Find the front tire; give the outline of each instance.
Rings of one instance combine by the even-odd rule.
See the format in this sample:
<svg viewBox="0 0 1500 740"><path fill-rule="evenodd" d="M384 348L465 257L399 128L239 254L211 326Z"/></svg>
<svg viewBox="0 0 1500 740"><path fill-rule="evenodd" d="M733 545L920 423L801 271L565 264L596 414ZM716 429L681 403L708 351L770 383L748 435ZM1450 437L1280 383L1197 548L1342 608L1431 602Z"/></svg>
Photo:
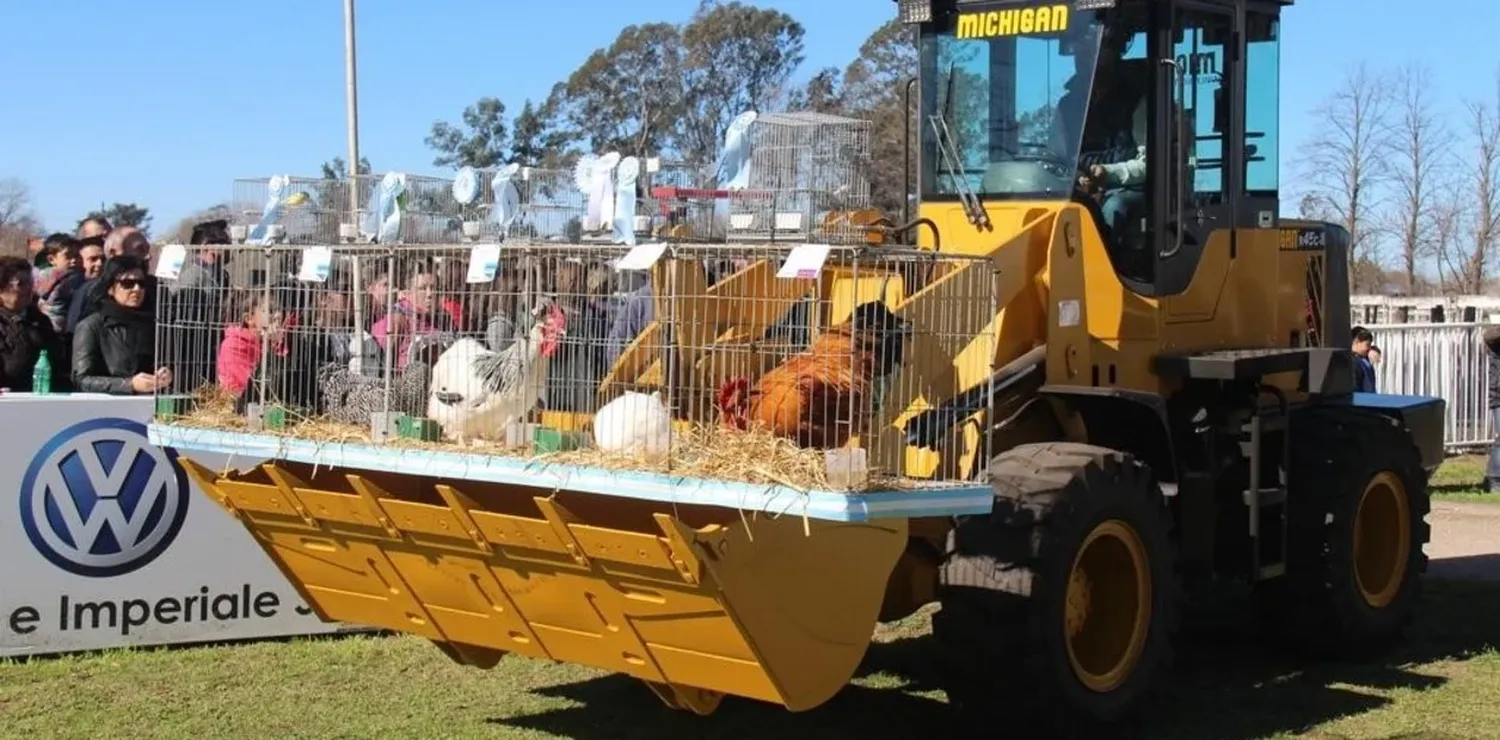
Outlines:
<svg viewBox="0 0 1500 740"><path fill-rule="evenodd" d="M997 456L988 469L996 500L990 515L962 517L949 535L947 552L939 573L940 611L933 616L933 630L945 658L945 682L950 702L963 718L989 730L1014 724L1016 717L1032 713L1030 726L1046 726L1063 735L1098 733L1131 717L1171 661L1171 639L1177 624L1178 586L1170 514L1151 470L1127 454L1082 444L1054 443L1020 446Z"/></svg>
<svg viewBox="0 0 1500 740"><path fill-rule="evenodd" d="M1266 624L1285 645L1316 657L1358 660L1376 655L1401 636L1417 604L1427 563L1424 546L1431 534L1425 518L1431 505L1426 476L1416 446L1394 419L1374 413L1334 409L1313 411L1293 420L1293 451L1289 478L1287 571L1281 578L1261 584L1256 590Z"/></svg>

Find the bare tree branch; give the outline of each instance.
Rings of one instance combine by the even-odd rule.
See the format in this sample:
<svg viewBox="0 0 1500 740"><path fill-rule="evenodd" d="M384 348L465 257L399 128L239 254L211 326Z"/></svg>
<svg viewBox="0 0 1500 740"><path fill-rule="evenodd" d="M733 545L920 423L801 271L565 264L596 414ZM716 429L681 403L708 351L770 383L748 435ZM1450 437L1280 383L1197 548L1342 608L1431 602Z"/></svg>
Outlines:
<svg viewBox="0 0 1500 740"><path fill-rule="evenodd" d="M1390 133L1390 185L1394 206L1386 215L1383 229L1396 236L1399 263L1408 296L1419 293L1418 265L1421 261L1436 254L1434 221L1437 216L1439 180L1448 174L1453 162L1448 154L1454 138L1444 121L1434 113L1432 75L1427 67L1418 63L1412 63L1398 71L1395 81L1395 100Z"/></svg>
<svg viewBox="0 0 1500 740"><path fill-rule="evenodd" d="M1466 208L1461 195L1462 186L1455 179L1451 178L1436 184L1435 203L1430 213L1430 238L1437 269L1440 288L1443 293L1451 296L1463 294L1463 263L1461 235L1465 222Z"/></svg>
<svg viewBox="0 0 1500 740"><path fill-rule="evenodd" d="M0 253L9 256L26 256L28 239L41 232L42 226L34 211L29 188L25 182L17 178L0 178Z"/></svg>
<svg viewBox="0 0 1500 740"><path fill-rule="evenodd" d="M1468 125L1473 149L1469 158L1470 168L1465 184L1473 204L1468 226L1467 252L1460 264L1459 285L1466 294L1478 294L1483 292L1488 272L1494 261L1496 241L1500 238L1500 94L1494 104L1467 103Z"/></svg>
<svg viewBox="0 0 1500 740"><path fill-rule="evenodd" d="M1327 127L1302 148L1302 174L1309 187L1303 198L1304 205L1316 204L1318 211L1326 213L1349 231L1351 240L1350 254L1351 276L1361 275L1363 263L1378 264L1380 260L1378 244L1380 230L1376 217L1380 186L1391 177L1388 162L1391 140L1390 119L1393 101L1389 85L1381 74L1371 71L1363 62L1347 72L1339 87L1313 112ZM1354 289L1365 287L1356 276Z"/></svg>
<svg viewBox="0 0 1500 740"><path fill-rule="evenodd" d="M0 178L0 227L18 227L26 223L35 223L35 218L30 190L26 183L16 178Z"/></svg>

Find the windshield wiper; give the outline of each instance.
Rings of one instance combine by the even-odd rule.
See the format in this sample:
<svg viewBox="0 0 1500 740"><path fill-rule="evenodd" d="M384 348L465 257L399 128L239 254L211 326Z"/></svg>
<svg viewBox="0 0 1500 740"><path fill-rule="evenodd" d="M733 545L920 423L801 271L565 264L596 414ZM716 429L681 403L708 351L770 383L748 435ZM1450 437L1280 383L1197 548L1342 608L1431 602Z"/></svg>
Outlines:
<svg viewBox="0 0 1500 740"><path fill-rule="evenodd" d="M962 165L956 142L950 129L948 122L955 96L956 63L950 63L949 73L943 105L939 106L937 113L928 118L934 130L936 144L944 167L954 184L955 191L970 223L982 228L989 228L991 222L977 195L969 186L962 169Z"/></svg>

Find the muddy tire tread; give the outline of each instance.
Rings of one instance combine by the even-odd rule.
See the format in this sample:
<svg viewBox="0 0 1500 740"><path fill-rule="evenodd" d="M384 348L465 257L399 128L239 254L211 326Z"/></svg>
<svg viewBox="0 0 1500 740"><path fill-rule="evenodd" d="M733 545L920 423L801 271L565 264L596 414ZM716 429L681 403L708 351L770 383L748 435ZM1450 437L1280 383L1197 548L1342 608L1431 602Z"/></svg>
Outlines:
<svg viewBox="0 0 1500 740"><path fill-rule="evenodd" d="M1399 424L1383 414L1345 409L1312 410L1293 421L1293 456L1289 498L1288 563L1286 576L1257 586L1255 593L1259 615L1272 636L1292 651L1311 657L1338 660L1362 660L1382 652L1403 636L1414 616L1428 562L1423 546L1430 540L1430 497L1419 451ZM1407 582L1389 611L1376 615L1358 599L1351 558L1341 557L1344 547L1352 547L1352 537L1346 541L1340 525L1353 519L1358 494L1369 477L1381 470L1396 472L1405 483L1413 520Z"/></svg>
<svg viewBox="0 0 1500 740"><path fill-rule="evenodd" d="M933 629L944 658L944 674L949 696L962 721L975 723L1016 722L1061 736L1096 736L1097 732L1125 730L1172 661L1171 641L1179 623L1176 552L1171 539L1172 519L1151 469L1128 454L1076 442L1021 445L994 458L987 473L996 496L991 514L959 518L949 536L946 558L939 570L940 609L933 617ZM1134 677L1109 696L1090 693L1074 680L1061 639L1061 594L1066 594L1066 575L1080 539L1100 520L1120 515L1136 527L1146 547L1153 574L1153 613L1151 632Z"/></svg>

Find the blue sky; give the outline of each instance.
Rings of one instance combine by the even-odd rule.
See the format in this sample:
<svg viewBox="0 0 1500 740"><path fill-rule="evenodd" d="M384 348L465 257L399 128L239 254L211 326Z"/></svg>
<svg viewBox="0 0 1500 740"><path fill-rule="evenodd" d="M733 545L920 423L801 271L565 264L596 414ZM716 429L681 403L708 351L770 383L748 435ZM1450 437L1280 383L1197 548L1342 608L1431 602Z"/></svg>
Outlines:
<svg viewBox="0 0 1500 740"><path fill-rule="evenodd" d="M17 176L31 184L36 208L49 228L67 228L99 202L135 202L152 208L158 230L199 208L229 200L234 177L316 173L320 162L345 152L342 3L337 0L266 0L253 4L168 0L33 0L7 4L5 44L0 44L5 115L0 116L0 177ZM535 4L518 0L358 0L361 148L376 168L440 175L422 141L434 119L456 120L463 107L482 95L500 96L514 113L528 97L538 99L627 23L686 19L697 0L577 0ZM1389 65L1416 58L1431 65L1444 108L1458 108L1462 96L1494 100L1497 64L1492 30L1500 25L1500 4L1489 0L1444 0L1422 4L1392 0L1302 0L1283 16L1283 177L1315 124L1309 112L1347 65L1365 57ZM888 0L754 0L794 14L807 28L805 76L822 66L847 64L863 40L895 11Z"/></svg>

